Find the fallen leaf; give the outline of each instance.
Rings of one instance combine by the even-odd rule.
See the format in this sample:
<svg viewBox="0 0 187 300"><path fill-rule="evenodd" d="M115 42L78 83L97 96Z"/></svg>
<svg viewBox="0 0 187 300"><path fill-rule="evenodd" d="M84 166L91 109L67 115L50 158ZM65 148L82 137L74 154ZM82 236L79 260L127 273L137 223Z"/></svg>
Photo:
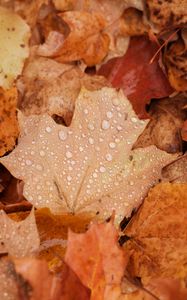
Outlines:
<svg viewBox="0 0 187 300"><path fill-rule="evenodd" d="M28 217L24 220L20 222L16 222L12 220L7 216L5 212L1 210L0 213L0 223L1 227L0 240L0 253L7 253L7 252L11 255L17 257L23 257L29 255L30 255L39 248L40 241L39 236L37 229L33 209L32 211Z"/></svg>
<svg viewBox="0 0 187 300"><path fill-rule="evenodd" d="M145 106L149 103L151 99L156 98L162 98L167 96L171 94L172 90L166 77L158 63L158 57L151 63L149 62L155 53L157 51L158 47L156 43L152 42L145 36L131 38L129 47L126 53L123 57L110 60L104 65L100 69L97 74L105 76L113 86L118 88L122 88L125 94L131 102L135 111L140 118L146 118L149 116L145 110Z"/></svg>
<svg viewBox="0 0 187 300"><path fill-rule="evenodd" d="M123 95L122 91L117 92L114 88L105 88L91 92L83 89L78 97L72 122L69 127L56 124L53 119L46 115L25 117L20 117L21 135L17 147L13 152L0 160L3 165L16 177L25 182L23 196L36 207L49 207L53 213L70 212L90 212L98 215L102 218L108 218L114 209L116 213L116 222L120 221L124 216L129 216L134 208L139 206L150 187L157 182L162 167L173 160L174 156L166 153L153 146L141 149L131 150L134 143L139 135L145 127L147 122L138 119L129 102Z"/></svg>
<svg viewBox="0 0 187 300"><path fill-rule="evenodd" d="M18 124L16 113L17 101L17 91L16 87L6 91L1 88L0 89L0 117L1 115L0 122L0 156L4 155L6 152L12 150L15 145L16 139L17 138L19 133Z"/></svg>
<svg viewBox="0 0 187 300"><path fill-rule="evenodd" d="M124 245L124 250L131 253L129 263L127 267L133 277L141 277L142 282L145 284L151 279L156 277L167 278L185 279L187 275L186 260L187 262L187 235L186 237L187 227L186 217L187 209L187 184L180 184L162 183L153 188L149 193L142 206L126 228L124 233L129 239Z"/></svg>
<svg viewBox="0 0 187 300"><path fill-rule="evenodd" d="M68 300L75 300L73 299L82 300L89 300L89 296L90 292L85 286L83 286L79 279L69 267L65 265L60 273L56 275L56 276L49 272L47 264L44 260L30 259L26 258L21 260L15 260L15 269L17 273L23 277L25 281L29 283L32 292L30 292L31 296L30 300L61 300L59 299Z"/></svg>
<svg viewBox="0 0 187 300"><path fill-rule="evenodd" d="M149 25L144 23L143 16L143 12L133 7L130 7L124 11L123 16L122 14L121 31L122 33L128 36L134 36L143 35L149 32L150 28L150 26Z"/></svg>
<svg viewBox="0 0 187 300"><path fill-rule="evenodd" d="M168 75L170 83L173 88L178 91L187 91L187 58L186 60L187 54L187 48L184 43L182 39L178 39L178 40L173 42L165 51L164 60L168 70Z"/></svg>
<svg viewBox="0 0 187 300"><path fill-rule="evenodd" d="M77 275L83 284L91 290L91 299L96 299L100 300L105 299L117 299L117 296L120 295L120 286L127 262L128 258L124 255L123 251L119 246L117 242L118 238L118 233L113 224L110 221L109 223L99 224L92 224L87 232L83 234L76 234L69 230L67 251L65 255L65 261Z"/></svg>
<svg viewBox="0 0 187 300"><path fill-rule="evenodd" d="M85 86L88 90L94 90L109 85L106 79L101 76L89 76L81 71L78 66L61 64L51 59L45 58L34 58L28 63L23 72L22 77L18 80L17 85L21 95L19 101L19 109L26 115L47 113L52 116L62 117L65 123L69 125L72 119L75 105L75 101L81 89L81 86Z"/></svg>
<svg viewBox="0 0 187 300"><path fill-rule="evenodd" d="M166 166L162 169L162 181L166 182L179 183L186 183L187 181L187 172L186 174L187 168L187 155L183 155L176 160L170 164Z"/></svg>
<svg viewBox="0 0 187 300"><path fill-rule="evenodd" d="M0 6L0 46L1 44L0 53L0 70L1 68L0 77L0 86L6 89L10 88L17 76L21 74L25 59L29 56L29 52L28 43L30 36L30 31L29 27L23 19L18 15Z"/></svg>
<svg viewBox="0 0 187 300"><path fill-rule="evenodd" d="M149 19L154 25L156 30L162 31L177 27L181 27L185 25L187 21L187 14L186 16L187 5L186 0L180 0L180 2L177 0L167 1L147 0L146 3L148 11L148 15Z"/></svg>
<svg viewBox="0 0 187 300"><path fill-rule="evenodd" d="M98 15L85 12L72 11L70 12L61 13L60 15L64 22L67 23L71 31L65 39L64 35L55 31L51 31L45 43L38 47L37 54L41 56L52 57L56 57L61 63L68 62L77 61L82 59L88 66L91 66L100 63L107 54L109 45L109 38L107 34L102 32L105 26L105 21Z"/></svg>
<svg viewBox="0 0 187 300"><path fill-rule="evenodd" d="M181 132L182 138L184 141L187 141L187 120L186 120L183 125Z"/></svg>
<svg viewBox="0 0 187 300"><path fill-rule="evenodd" d="M184 121L187 117L187 112L183 108L187 103L187 98L185 94L179 94L171 98L167 98L159 100L152 102L150 106L149 113L151 119L143 132L138 139L133 148L144 147L154 144L160 149L166 151L170 153L182 152L183 144L181 135L181 131Z"/></svg>
<svg viewBox="0 0 187 300"><path fill-rule="evenodd" d="M127 295L123 295L117 300L154 300L158 299L167 300L175 300L173 299L181 300L185 300L187 296L187 290L179 280L168 278L158 278L150 281L147 285L142 288L140 288L134 292L126 294Z"/></svg>

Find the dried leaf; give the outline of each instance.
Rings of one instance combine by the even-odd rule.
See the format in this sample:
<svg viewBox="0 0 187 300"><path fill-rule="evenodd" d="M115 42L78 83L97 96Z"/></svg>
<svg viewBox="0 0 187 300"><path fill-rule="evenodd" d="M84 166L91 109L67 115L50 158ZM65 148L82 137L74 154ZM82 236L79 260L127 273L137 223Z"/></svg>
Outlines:
<svg viewBox="0 0 187 300"><path fill-rule="evenodd" d="M145 110L145 106L149 103L151 99L156 98L162 98L167 96L171 94L172 90L166 77L158 63L158 58L151 63L149 62L155 53L157 51L158 47L156 43L152 42L145 36L131 38L129 47L126 53L123 57L113 59L109 61L99 69L98 75L104 75L111 82L113 86L118 88L122 88L125 94L131 102L135 111L140 118L147 118L148 116Z"/></svg>
<svg viewBox="0 0 187 300"><path fill-rule="evenodd" d="M186 220L187 206L187 184L178 184L162 183L153 188L149 193L142 206L126 228L124 233L130 238L124 245L125 251L130 251L131 255L129 262L128 269L133 276L141 277L141 279L145 284L152 278L158 277L167 278L177 278L184 279L187 275L186 260L187 262L187 224Z"/></svg>
<svg viewBox="0 0 187 300"><path fill-rule="evenodd" d="M1 88L0 89L0 156L4 155L6 152L12 150L15 144L16 139L18 136L19 131L18 129L18 125L16 113L17 101L17 89L15 88L5 91Z"/></svg>
<svg viewBox="0 0 187 300"><path fill-rule="evenodd" d="M186 155L179 157L179 158L170 164L166 166L162 169L162 180L165 181L175 183L186 183L187 181L187 155Z"/></svg>
<svg viewBox="0 0 187 300"><path fill-rule="evenodd" d="M187 141L187 120L186 120L183 125L181 132L182 138L184 141Z"/></svg>
<svg viewBox="0 0 187 300"><path fill-rule="evenodd" d="M181 130L184 121L187 117L187 112L183 108L187 103L187 97L184 95L178 95L171 98L167 98L159 100L152 102L149 111L149 115L152 117L143 133L141 134L133 148L144 147L154 144L160 149L166 151L170 153L182 152L182 145Z"/></svg>
<svg viewBox="0 0 187 300"><path fill-rule="evenodd" d="M27 58L29 54L28 43L30 35L30 30L28 25L22 20L20 16L0 6L0 43L1 47L0 56L0 86L7 89L11 87L14 81L18 75L20 75L22 70L25 59Z"/></svg>
<svg viewBox="0 0 187 300"><path fill-rule="evenodd" d="M147 0L146 2L148 10L148 15L151 22L153 23L157 30L161 31L173 28L180 26L184 26L186 24L187 20L187 15L186 13L187 9L187 5L186 0L180 0L180 4L178 0L167 1Z"/></svg>
<svg viewBox="0 0 187 300"><path fill-rule="evenodd" d="M165 52L165 56L164 57L165 61L168 71L168 75L170 83L175 90L180 91L187 91L187 48L184 43L182 39L179 39L171 44Z"/></svg>
<svg viewBox="0 0 187 300"><path fill-rule="evenodd" d="M143 16L143 12L135 8L131 7L124 11L121 24L121 29L122 33L128 36L135 36L147 34L150 29L149 25L144 23Z"/></svg>
<svg viewBox="0 0 187 300"><path fill-rule="evenodd" d="M40 242L39 235L37 229L33 209L32 211L28 217L24 220L20 222L16 222L12 220L1 210L0 213L0 223L1 227L0 244L0 253L7 253L7 252L11 255L17 257L21 257L25 256L30 255L36 250L38 249Z"/></svg>
<svg viewBox="0 0 187 300"><path fill-rule="evenodd" d="M26 115L46 113L52 116L55 115L59 117L62 117L66 124L69 125L73 116L75 101L79 93L82 85L83 86L90 90L98 89L108 85L106 79L100 76L89 76L81 71L78 67L71 65L66 65L58 63L52 59L42 58L34 58L28 63L23 72L22 76L17 83L18 88L22 94L19 103L20 110Z"/></svg>
<svg viewBox="0 0 187 300"><path fill-rule="evenodd" d="M118 238L118 233L113 224L111 222L103 224L93 224L85 234L76 234L69 230L67 251L65 257L65 261L77 275L80 278L81 282L91 290L91 299L96 299L100 300L105 299L117 299L117 296L120 295L120 285L128 259L120 248L117 242Z"/></svg>
<svg viewBox="0 0 187 300"><path fill-rule="evenodd" d="M49 57L57 57L59 62L70 62L79 60L83 59L84 62L89 66L97 64L101 62L106 55L108 51L109 43L109 39L108 35L102 32L105 26L105 21L98 15L85 12L72 11L59 14L66 24L67 23L70 29L70 32L66 39L61 33L53 31L50 32L45 44L39 46L37 53L39 55Z"/></svg>
<svg viewBox="0 0 187 300"><path fill-rule="evenodd" d="M116 220L120 221L124 216L129 216L133 208L138 206L150 187L159 179L161 168L174 159L173 155L169 155L153 146L142 149L131 150L135 141L146 125L146 121L139 121L128 100L124 97L122 92L111 88L104 88L93 92L82 90L76 102L76 106L72 122L69 128L56 124L48 115L33 116L21 119L21 136L17 147L10 155L0 159L2 164L6 166L15 177L25 181L24 196L37 207L49 207L54 213L67 212L91 212L105 218L111 216L112 210L116 210Z"/></svg>

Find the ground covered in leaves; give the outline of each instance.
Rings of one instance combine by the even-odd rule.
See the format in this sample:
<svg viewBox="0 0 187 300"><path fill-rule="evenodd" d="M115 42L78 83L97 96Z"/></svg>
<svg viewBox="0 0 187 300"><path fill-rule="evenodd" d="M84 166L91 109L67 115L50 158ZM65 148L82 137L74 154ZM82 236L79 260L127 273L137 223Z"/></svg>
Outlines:
<svg viewBox="0 0 187 300"><path fill-rule="evenodd" d="M187 300L187 293L187 139L187 1L125 0L15 0L0 0L0 228L0 300Z"/></svg>

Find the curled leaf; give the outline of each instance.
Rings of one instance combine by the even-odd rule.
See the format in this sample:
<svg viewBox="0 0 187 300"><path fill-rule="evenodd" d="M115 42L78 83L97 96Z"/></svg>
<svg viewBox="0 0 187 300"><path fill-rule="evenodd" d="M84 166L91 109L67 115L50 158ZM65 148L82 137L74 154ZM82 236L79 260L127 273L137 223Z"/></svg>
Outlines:
<svg viewBox="0 0 187 300"><path fill-rule="evenodd" d="M129 216L133 208L138 207L149 188L158 180L162 167L175 158L153 146L141 149L132 150L132 146L146 125L146 121L139 121L128 100L124 97L122 92L111 88L103 88L97 91L89 91L82 89L77 100L74 114L71 125L67 127L57 124L47 115L23 117L20 123L21 129L21 134L18 145L14 151L8 156L1 158L1 163L6 166L15 177L24 181L24 197L37 207L49 207L53 212L58 213L66 211L71 212L90 212L105 218L109 217L114 209L116 213L116 218L118 222L125 216Z"/></svg>

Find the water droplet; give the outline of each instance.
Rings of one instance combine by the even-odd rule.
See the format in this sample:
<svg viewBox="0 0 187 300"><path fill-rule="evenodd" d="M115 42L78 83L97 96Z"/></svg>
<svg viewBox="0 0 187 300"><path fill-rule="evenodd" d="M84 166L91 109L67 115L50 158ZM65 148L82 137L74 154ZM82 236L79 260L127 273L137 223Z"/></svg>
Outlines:
<svg viewBox="0 0 187 300"><path fill-rule="evenodd" d="M132 117L131 120L134 124L135 123L139 120L135 117Z"/></svg>
<svg viewBox="0 0 187 300"><path fill-rule="evenodd" d="M70 181L72 180L72 177L71 176L67 176L67 180Z"/></svg>
<svg viewBox="0 0 187 300"><path fill-rule="evenodd" d="M40 184L39 186L38 184L36 187L37 190L40 190L41 188Z"/></svg>
<svg viewBox="0 0 187 300"><path fill-rule="evenodd" d="M84 109L84 113L87 114L88 114L88 109Z"/></svg>
<svg viewBox="0 0 187 300"><path fill-rule="evenodd" d="M112 156L109 152L107 155L106 153L106 160L108 161L112 161Z"/></svg>
<svg viewBox="0 0 187 300"><path fill-rule="evenodd" d="M80 146L79 149L80 153L81 152L84 150L83 147Z"/></svg>
<svg viewBox="0 0 187 300"><path fill-rule="evenodd" d="M121 126L117 126L117 130L120 131L122 130L122 127Z"/></svg>
<svg viewBox="0 0 187 300"><path fill-rule="evenodd" d="M63 140L63 141L67 139L67 132L66 132L62 130L60 130L58 134L60 139Z"/></svg>
<svg viewBox="0 0 187 300"><path fill-rule="evenodd" d="M116 144L112 142L110 144L109 142L109 147L113 149L116 147Z"/></svg>
<svg viewBox="0 0 187 300"><path fill-rule="evenodd" d="M48 126L46 128L46 132L50 133L52 130L52 128Z"/></svg>
<svg viewBox="0 0 187 300"><path fill-rule="evenodd" d="M99 168L99 169L101 173L104 173L106 170L106 168L102 166Z"/></svg>
<svg viewBox="0 0 187 300"><path fill-rule="evenodd" d="M107 118L111 119L113 117L113 113L110 111L109 110L106 114Z"/></svg>
<svg viewBox="0 0 187 300"><path fill-rule="evenodd" d="M133 183L135 182L131 181L128 183L132 186L135 184Z"/></svg>
<svg viewBox="0 0 187 300"><path fill-rule="evenodd" d="M88 129L93 131L95 128L93 123L89 123L87 127L88 127Z"/></svg>
<svg viewBox="0 0 187 300"><path fill-rule="evenodd" d="M69 150L68 152L67 150L66 155L67 158L71 158L72 156L72 154Z"/></svg>
<svg viewBox="0 0 187 300"><path fill-rule="evenodd" d="M94 172L93 175L94 178L97 178L98 174L97 176L97 173Z"/></svg>
<svg viewBox="0 0 187 300"><path fill-rule="evenodd" d="M119 100L116 98L115 97L112 101L113 105L115 106L119 105Z"/></svg>
<svg viewBox="0 0 187 300"><path fill-rule="evenodd" d="M36 164L36 169L40 171L44 170L43 169L43 167L42 166L38 164L37 166Z"/></svg>
<svg viewBox="0 0 187 300"><path fill-rule="evenodd" d="M36 153L33 151L32 150L30 154L33 155Z"/></svg>
<svg viewBox="0 0 187 300"><path fill-rule="evenodd" d="M27 166L28 166L32 165L32 161L27 159L25 162Z"/></svg>
<svg viewBox="0 0 187 300"><path fill-rule="evenodd" d="M94 139L90 137L88 140L91 145L94 144Z"/></svg>
<svg viewBox="0 0 187 300"><path fill-rule="evenodd" d="M102 129L106 130L109 129L110 125L110 124L107 120L103 120L102 123Z"/></svg>
<svg viewBox="0 0 187 300"><path fill-rule="evenodd" d="M42 149L40 152L40 156L43 156L41 157L45 156L45 153Z"/></svg>

